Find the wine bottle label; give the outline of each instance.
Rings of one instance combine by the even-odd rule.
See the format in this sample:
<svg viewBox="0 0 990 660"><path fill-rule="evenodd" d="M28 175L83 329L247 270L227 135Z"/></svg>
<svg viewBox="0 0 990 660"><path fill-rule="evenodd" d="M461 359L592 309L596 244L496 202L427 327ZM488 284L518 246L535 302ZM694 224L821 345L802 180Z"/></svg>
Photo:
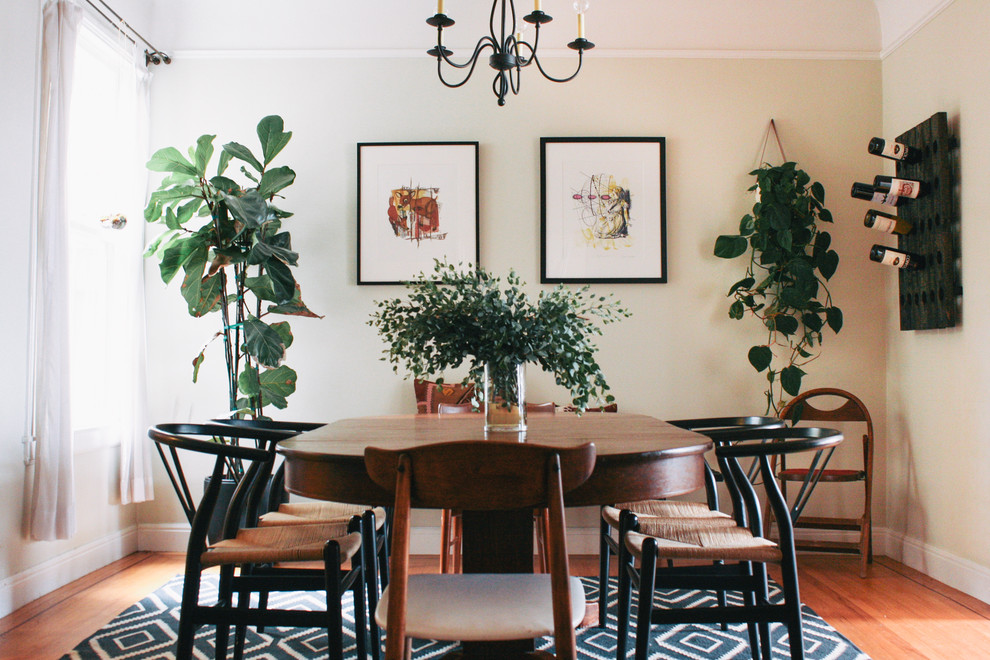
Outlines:
<svg viewBox="0 0 990 660"><path fill-rule="evenodd" d="M885 265L901 268L905 268L909 267L911 260L910 255L905 254L888 249L884 253L883 257L879 262Z"/></svg>
<svg viewBox="0 0 990 660"><path fill-rule="evenodd" d="M873 193L872 202L887 205L897 206L899 201L898 196L894 194L886 194L882 192L876 191Z"/></svg>
<svg viewBox="0 0 990 660"><path fill-rule="evenodd" d="M899 160L904 158L906 154L906 151L903 144L892 141L886 141L880 155L890 158Z"/></svg>
<svg viewBox="0 0 990 660"><path fill-rule="evenodd" d="M913 198L917 198L920 193L920 185L917 181L893 178L890 181L890 194L897 196Z"/></svg>
<svg viewBox="0 0 990 660"><path fill-rule="evenodd" d="M872 224L872 228L887 233L893 233L896 225L896 220L877 216L875 216Z"/></svg>

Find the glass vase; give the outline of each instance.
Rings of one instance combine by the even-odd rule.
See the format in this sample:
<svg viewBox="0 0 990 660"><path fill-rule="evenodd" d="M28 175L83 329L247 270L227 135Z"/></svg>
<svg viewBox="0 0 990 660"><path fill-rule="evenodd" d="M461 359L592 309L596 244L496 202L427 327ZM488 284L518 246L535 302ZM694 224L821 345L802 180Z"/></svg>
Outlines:
<svg viewBox="0 0 990 660"><path fill-rule="evenodd" d="M484 398L485 432L520 432L526 430L525 381L525 363L502 365L486 364L484 370Z"/></svg>

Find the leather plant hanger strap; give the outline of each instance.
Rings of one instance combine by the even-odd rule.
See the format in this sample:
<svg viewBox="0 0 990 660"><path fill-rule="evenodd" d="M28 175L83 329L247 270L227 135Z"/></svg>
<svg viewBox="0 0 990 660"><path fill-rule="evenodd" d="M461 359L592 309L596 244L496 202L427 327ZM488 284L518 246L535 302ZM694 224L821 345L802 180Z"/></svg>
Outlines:
<svg viewBox="0 0 990 660"><path fill-rule="evenodd" d="M785 153L773 118L771 118L767 126L764 136L761 150L756 162L756 169L762 167L765 161L766 152L771 134L772 134L783 162L787 162L787 158Z"/></svg>

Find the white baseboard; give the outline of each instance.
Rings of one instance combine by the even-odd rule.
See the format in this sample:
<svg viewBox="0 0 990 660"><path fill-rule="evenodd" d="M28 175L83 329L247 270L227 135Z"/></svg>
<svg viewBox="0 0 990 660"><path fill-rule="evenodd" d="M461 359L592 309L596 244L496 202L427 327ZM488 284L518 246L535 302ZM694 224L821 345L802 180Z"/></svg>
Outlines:
<svg viewBox="0 0 990 660"><path fill-rule="evenodd" d="M879 527L874 529L874 554L887 556L982 601L990 603L990 568L965 559L888 529ZM189 528L184 524L158 524L154 525L140 525L137 536L138 550L184 552ZM598 527L568 528L568 547L571 554L593 555L599 552ZM438 553L440 545L439 527L425 526L411 529L411 553L427 555ZM854 541L857 537L855 532L799 529L797 537L836 541Z"/></svg>
<svg viewBox="0 0 990 660"><path fill-rule="evenodd" d="M132 526L88 543L0 581L0 618L40 597L138 550L138 528Z"/></svg>

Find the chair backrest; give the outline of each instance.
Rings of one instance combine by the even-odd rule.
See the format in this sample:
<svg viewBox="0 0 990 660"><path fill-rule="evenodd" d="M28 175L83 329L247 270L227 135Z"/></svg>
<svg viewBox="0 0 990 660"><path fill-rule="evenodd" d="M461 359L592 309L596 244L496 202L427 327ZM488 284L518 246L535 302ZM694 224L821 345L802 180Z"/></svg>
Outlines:
<svg viewBox="0 0 990 660"><path fill-rule="evenodd" d="M470 402L474 394L475 387L472 382L466 385L459 383L440 383L426 380L414 379L414 391L417 407L417 414L436 414L439 403L459 404Z"/></svg>
<svg viewBox="0 0 990 660"><path fill-rule="evenodd" d="M789 402L781 412L781 418L794 424L801 422L861 422L865 424L865 431L862 437L863 445L862 449L864 470L867 475L872 475L874 436L872 419L866 407L859 398L845 390L834 388L818 388L803 392ZM826 407L830 403L834 404Z"/></svg>
<svg viewBox="0 0 990 660"><path fill-rule="evenodd" d="M556 410L556 403L552 402L536 403L526 403L526 410L527 414L555 414Z"/></svg>
<svg viewBox="0 0 990 660"><path fill-rule="evenodd" d="M563 495L584 483L590 477L596 458L596 449L592 443L572 448L559 448L528 444L481 441L465 441L433 444L402 450L393 450L370 447L365 450L365 462L368 473L375 482L395 495L392 559L389 587L386 658L401 658L405 635L405 615L410 535L410 512L412 507L443 508L480 511L546 507L549 511L549 535L547 541L553 598L555 636L558 657L575 657L574 627L570 617L569 569L564 526Z"/></svg>
<svg viewBox="0 0 990 660"><path fill-rule="evenodd" d="M586 408L585 408L584 412L589 413L593 412L618 413L618 407L617 403L610 403L603 406ZM577 408L572 405L567 405L562 409L566 412L576 412Z"/></svg>
<svg viewBox="0 0 990 660"><path fill-rule="evenodd" d="M257 497L259 485L268 480L274 460L276 442L293 435L284 431L240 427L223 424L200 424L175 423L154 425L148 433L154 442L191 527L187 555L194 553L198 556L205 548L210 522L214 515L225 473L233 473L240 477L224 518L222 538L232 537L240 524L244 511L250 507L250 500ZM215 459L210 481L198 503L194 502L179 451L185 451L213 455ZM244 462L249 464L245 470Z"/></svg>
<svg viewBox="0 0 990 660"><path fill-rule="evenodd" d="M437 404L436 412L441 415L448 414L454 414L478 412L471 403L442 403Z"/></svg>
<svg viewBox="0 0 990 660"><path fill-rule="evenodd" d="M793 553L793 527L787 504L779 485L773 475L772 458L801 452L830 450L843 441L843 436L838 430L815 427L782 427L781 428L751 429L741 428L712 431L707 434L714 442L716 454L723 470L732 478L725 479L731 490L737 491L745 506L749 530L758 536L763 534L763 526L760 499L751 481L739 462L739 458L756 458L760 467L761 480L770 506L777 521L781 543L789 546L789 551Z"/></svg>

